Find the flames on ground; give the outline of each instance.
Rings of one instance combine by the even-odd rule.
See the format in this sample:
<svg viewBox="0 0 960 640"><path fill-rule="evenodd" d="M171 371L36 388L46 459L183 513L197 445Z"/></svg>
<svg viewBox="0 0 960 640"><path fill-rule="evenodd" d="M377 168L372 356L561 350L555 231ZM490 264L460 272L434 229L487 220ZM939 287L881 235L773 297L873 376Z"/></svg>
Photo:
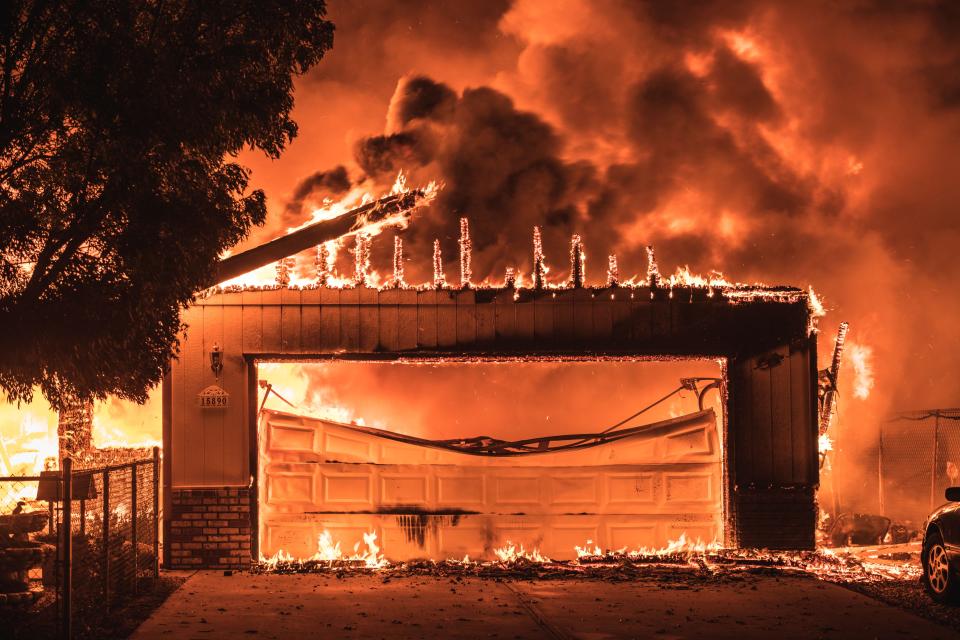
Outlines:
<svg viewBox="0 0 960 640"><path fill-rule="evenodd" d="M807 575L827 581L846 583L869 583L886 581L917 580L921 574L918 542L907 546L907 550L894 553L877 548L859 552L853 549L819 549L815 551L775 551L751 549L727 549L717 542L690 540L683 534L660 549L649 548L604 550L587 541L584 547L576 546L577 559L568 561L556 561L544 556L537 548L527 549L509 542L494 551L495 561L474 561L468 557L441 561L425 560L394 563L381 554L374 531L364 535L364 550L356 543L352 554L344 553L326 529L319 536L317 553L311 558L295 558L281 551L269 558L261 558L254 571L284 573L374 571L387 575L468 575L499 578L505 577L546 579L572 577L625 580L659 571L692 571L702 576L723 576L740 572L765 571Z"/></svg>

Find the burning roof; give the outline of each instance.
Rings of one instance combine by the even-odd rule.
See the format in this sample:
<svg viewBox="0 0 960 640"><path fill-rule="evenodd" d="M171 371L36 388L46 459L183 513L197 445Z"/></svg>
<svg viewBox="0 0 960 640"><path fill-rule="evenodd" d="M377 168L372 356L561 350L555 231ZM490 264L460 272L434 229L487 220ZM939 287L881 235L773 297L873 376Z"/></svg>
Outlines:
<svg viewBox="0 0 960 640"><path fill-rule="evenodd" d="M419 290L512 290L518 298L520 291L553 292L575 289L587 289L615 296L619 290L633 298L638 295L653 298L659 293L680 300L705 297L734 304L755 301L794 303L805 302L809 309L812 331L817 317L823 316L823 309L813 289L736 282L715 271L699 276L684 265L667 277L662 275L652 246L648 246L645 276L622 277L616 254L607 255L604 286L587 285L587 258L582 237L576 233L570 239L569 276L559 283L550 279L539 226L533 227L533 271L526 280L516 266L506 266L502 283L486 279L478 283L473 281L472 260L473 246L468 218L460 218L459 255L459 278L453 283L447 279L439 239L433 243L433 273L431 281L417 285L408 284L404 271L405 256L402 236L395 236L391 275L385 277L371 268L371 244L374 237L389 227L402 228L409 223L413 209L430 204L440 187L435 183L416 189L407 189L400 174L393 192L377 200L366 202L361 206L292 231L287 235L221 261L217 276L220 284L208 290L207 294L256 290L338 288L410 289ZM355 240L353 278L341 277L334 273L334 258L341 243L351 235ZM288 256L316 247L313 273L291 277ZM274 279L259 277L252 272L275 261L277 265Z"/></svg>

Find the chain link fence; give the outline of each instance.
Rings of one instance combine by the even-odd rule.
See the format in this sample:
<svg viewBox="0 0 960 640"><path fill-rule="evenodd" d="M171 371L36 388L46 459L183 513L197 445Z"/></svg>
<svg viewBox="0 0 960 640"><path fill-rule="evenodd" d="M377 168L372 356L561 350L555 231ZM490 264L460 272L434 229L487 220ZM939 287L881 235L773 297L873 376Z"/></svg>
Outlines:
<svg viewBox="0 0 960 640"><path fill-rule="evenodd" d="M895 520L910 522L919 528L930 512L945 502L944 491L948 486L960 486L960 409L940 409L901 413L881 425L878 456L879 496L881 513Z"/></svg>
<svg viewBox="0 0 960 640"><path fill-rule="evenodd" d="M48 471L33 477L0 477L0 622L7 623L13 637L97 638L97 625L107 612L141 590L153 588L159 573L159 453L156 449L152 458L103 467L73 470L71 461L65 460L61 471ZM3 580L4 576L16 569L17 580Z"/></svg>

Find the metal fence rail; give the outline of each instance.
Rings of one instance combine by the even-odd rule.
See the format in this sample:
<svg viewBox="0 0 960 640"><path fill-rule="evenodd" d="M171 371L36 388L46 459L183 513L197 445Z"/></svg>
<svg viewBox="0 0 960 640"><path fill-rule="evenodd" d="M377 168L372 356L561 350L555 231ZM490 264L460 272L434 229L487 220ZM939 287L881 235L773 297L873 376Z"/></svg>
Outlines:
<svg viewBox="0 0 960 640"><path fill-rule="evenodd" d="M37 602L19 613L22 620L61 638L94 637L97 623L106 612L140 590L152 588L159 575L159 522L160 518L159 451L156 447L152 458L91 469L75 469L71 459L64 459L61 470L30 477L0 477L0 523L29 521L33 530L29 534L21 533L18 541L0 541L0 558L4 553L4 545L47 545L43 563L30 571L29 589Z"/></svg>
<svg viewBox="0 0 960 640"><path fill-rule="evenodd" d="M944 502L944 492L947 487L960 485L960 409L938 409L902 413L881 424L878 453L878 488L881 513L896 520L909 521L919 526L930 512Z"/></svg>

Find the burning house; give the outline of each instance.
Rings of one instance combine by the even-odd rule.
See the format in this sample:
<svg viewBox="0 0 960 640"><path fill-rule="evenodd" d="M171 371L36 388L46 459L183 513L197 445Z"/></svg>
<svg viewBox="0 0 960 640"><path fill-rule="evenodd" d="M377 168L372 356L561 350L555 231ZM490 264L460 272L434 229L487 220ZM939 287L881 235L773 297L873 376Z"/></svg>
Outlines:
<svg viewBox="0 0 960 640"><path fill-rule="evenodd" d="M358 236L356 277L345 284L331 278L323 242L364 225L397 215L413 204L396 194L348 216L315 224L222 262L219 281L318 246L317 283L292 287L282 262L275 287L214 287L185 312L186 333L163 386L163 417L166 566L234 567L277 554L325 558L365 546L369 559L488 557L515 544L555 557L575 554L575 546L589 542L605 549L660 547L681 536L734 546L808 550L815 546L818 422L816 348L811 295L801 289L736 285L720 280L661 276L651 250L646 277L636 282L621 278L615 256L608 260L607 286L591 287L584 284L582 242L575 236L571 245L571 278L564 286L547 283L535 230L533 275L526 287L509 268L501 286L471 283L469 224L461 223L459 283L448 283L438 247L434 254L434 279L428 286L412 287L403 282L402 241L397 238L394 274L382 288L369 283L369 237ZM270 384L257 371L264 362L471 363L638 361L670 358L719 360L722 416L708 409L665 420L601 431L525 438L434 438L263 408ZM701 397L710 381L690 380L684 383Z"/></svg>

